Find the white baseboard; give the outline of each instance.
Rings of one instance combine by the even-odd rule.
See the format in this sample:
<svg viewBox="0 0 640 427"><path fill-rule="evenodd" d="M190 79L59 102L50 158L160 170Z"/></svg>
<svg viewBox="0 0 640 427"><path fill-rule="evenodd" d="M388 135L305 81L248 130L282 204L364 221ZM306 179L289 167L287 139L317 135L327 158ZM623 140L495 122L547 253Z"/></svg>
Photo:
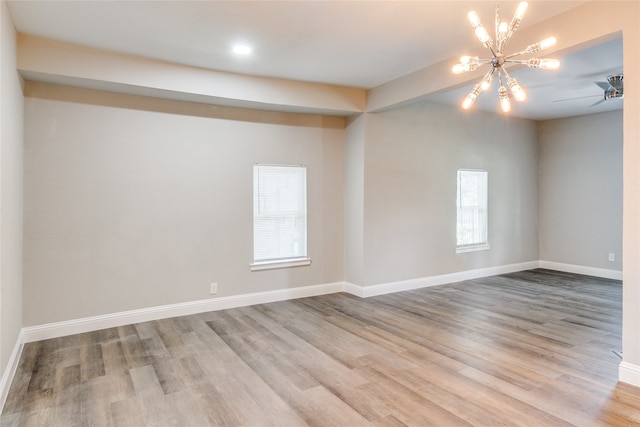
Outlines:
<svg viewBox="0 0 640 427"><path fill-rule="evenodd" d="M252 305L320 295L344 291L362 298L433 286L537 268L544 268L613 279L622 280L622 273L618 271L601 269L544 261L531 261L520 263L465 271L367 286L362 286L345 282L339 282L224 297L152 307L83 318L22 328L22 335L24 342L30 342L147 321Z"/></svg>
<svg viewBox="0 0 640 427"><path fill-rule="evenodd" d="M622 361L619 366L619 380L637 387L640 387L640 365L637 365Z"/></svg>
<svg viewBox="0 0 640 427"><path fill-rule="evenodd" d="M529 262L467 271L370 286L361 286L350 283L340 282L269 291L165 305L108 314L45 324L23 328L24 342L31 342L114 327L154 320L266 303L333 293L344 291L360 297L366 297L450 283L529 269L538 267L538 261Z"/></svg>
<svg viewBox="0 0 640 427"><path fill-rule="evenodd" d="M0 381L0 413L4 407L9 391L12 382L18 367L24 345L24 332L21 330L16 340L14 347Z"/></svg>
<svg viewBox="0 0 640 427"><path fill-rule="evenodd" d="M615 280L622 280L622 271L574 265L541 260L539 263L540 268L586 275Z"/></svg>
<svg viewBox="0 0 640 427"><path fill-rule="evenodd" d="M363 298L403 291L441 285L451 283L509 273L538 268L540 263L537 260L528 262L471 270L440 275L374 285L366 286L361 286L350 283L345 283L344 291Z"/></svg>
<svg viewBox="0 0 640 427"><path fill-rule="evenodd" d="M30 342L87 332L130 324L187 315L266 303L340 292L344 289L344 282L337 282L328 284L316 285L224 297L159 306L83 318L28 327L23 328L24 342Z"/></svg>
<svg viewBox="0 0 640 427"><path fill-rule="evenodd" d="M345 282L343 288L343 292L345 292L359 297L364 298L365 296L362 290L367 288L365 287L348 282Z"/></svg>

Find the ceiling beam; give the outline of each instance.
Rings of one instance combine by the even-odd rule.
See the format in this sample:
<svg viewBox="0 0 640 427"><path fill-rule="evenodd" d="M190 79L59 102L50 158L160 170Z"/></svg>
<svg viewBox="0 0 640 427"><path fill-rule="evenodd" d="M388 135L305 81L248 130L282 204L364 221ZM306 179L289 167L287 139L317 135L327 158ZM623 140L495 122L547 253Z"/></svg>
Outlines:
<svg viewBox="0 0 640 427"><path fill-rule="evenodd" d="M18 40L18 70L24 79L114 92L217 105L266 110L344 116L364 112L366 94L364 90L314 83L245 75L198 68L130 55L112 52L21 34Z"/></svg>

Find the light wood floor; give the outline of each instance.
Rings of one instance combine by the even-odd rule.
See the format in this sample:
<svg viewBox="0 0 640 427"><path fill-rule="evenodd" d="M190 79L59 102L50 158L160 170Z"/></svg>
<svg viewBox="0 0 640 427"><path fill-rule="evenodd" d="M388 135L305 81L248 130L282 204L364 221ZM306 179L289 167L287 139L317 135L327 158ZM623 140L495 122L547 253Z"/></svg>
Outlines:
<svg viewBox="0 0 640 427"><path fill-rule="evenodd" d="M542 270L536 270L365 299L341 293L144 323L27 344L0 420L3 426L349 426L547 426L640 425L640 389L616 383L621 339L621 282Z"/></svg>

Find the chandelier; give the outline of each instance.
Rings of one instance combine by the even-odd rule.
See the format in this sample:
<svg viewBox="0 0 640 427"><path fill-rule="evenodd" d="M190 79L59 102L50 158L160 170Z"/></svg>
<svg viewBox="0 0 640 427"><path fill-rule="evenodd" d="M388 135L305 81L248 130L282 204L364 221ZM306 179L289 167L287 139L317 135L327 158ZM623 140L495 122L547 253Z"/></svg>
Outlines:
<svg viewBox="0 0 640 427"><path fill-rule="evenodd" d="M473 104L480 93L490 88L493 80L497 75L499 82L498 94L500 107L504 113L511 111L510 97L506 85L515 101L523 102L527 97L524 90L513 77L509 75L505 67L508 64L518 64L525 65L530 68L551 69L557 69L560 64L558 60L537 58L523 59L513 59L521 55L537 53L555 44L557 38L551 37L530 45L524 50L508 55L504 53L506 45L513 34L518 28L528 7L528 3L523 0L518 6L510 23L500 21L499 7L496 3L495 22L495 42L482 24L477 13L473 11L469 12L468 18L475 31L475 35L480 41L492 54L492 59L481 59L476 56L462 56L459 63L454 66L452 71L457 74L476 70L482 64L488 64L490 68L481 80L463 100L462 105L463 109L469 109Z"/></svg>

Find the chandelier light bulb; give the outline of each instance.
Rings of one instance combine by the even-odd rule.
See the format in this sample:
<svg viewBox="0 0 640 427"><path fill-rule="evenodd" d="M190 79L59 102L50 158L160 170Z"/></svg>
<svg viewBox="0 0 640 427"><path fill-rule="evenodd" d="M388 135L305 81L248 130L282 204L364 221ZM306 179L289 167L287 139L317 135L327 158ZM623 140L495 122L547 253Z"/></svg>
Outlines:
<svg viewBox="0 0 640 427"><path fill-rule="evenodd" d="M471 11L468 13L468 17L469 21L474 29L482 24L480 20L479 17L475 11Z"/></svg>
<svg viewBox="0 0 640 427"><path fill-rule="evenodd" d="M463 101L462 106L463 109L468 109L472 106L475 101L481 90L480 85L476 84L473 88L471 92L467 95Z"/></svg>
<svg viewBox="0 0 640 427"><path fill-rule="evenodd" d="M488 90L490 88L493 78L493 73L490 73L483 79L480 85L481 90L484 91Z"/></svg>
<svg viewBox="0 0 640 427"><path fill-rule="evenodd" d="M499 89L499 98L500 106L503 112L507 113L510 112L511 108L510 100L509 100L506 88L502 85Z"/></svg>
<svg viewBox="0 0 640 427"><path fill-rule="evenodd" d="M491 85L493 78L496 69L492 67L485 75L479 84L480 88L480 91L486 91Z"/></svg>
<svg viewBox="0 0 640 427"><path fill-rule="evenodd" d="M455 74L462 74L462 73L470 71L470 67L469 64L460 63L453 66L452 71Z"/></svg>
<svg viewBox="0 0 640 427"><path fill-rule="evenodd" d="M517 82L515 78L509 78L508 82L511 92L516 100L519 102L526 100L526 94L522 88Z"/></svg>
<svg viewBox="0 0 640 427"><path fill-rule="evenodd" d="M522 1L518 6L515 13L510 25L510 31L511 33L515 32L518 28L524 16L528 6L528 2Z"/></svg>
<svg viewBox="0 0 640 427"><path fill-rule="evenodd" d="M543 40L537 43L532 44L527 47L524 52L525 53L533 54L534 53L540 52L540 51L548 48L556 44L556 38L554 37L550 37L548 38Z"/></svg>
<svg viewBox="0 0 640 427"><path fill-rule="evenodd" d="M528 3L526 1L522 1L518 6L515 13L514 18L515 19L517 19L521 21L523 19L528 7Z"/></svg>
<svg viewBox="0 0 640 427"><path fill-rule="evenodd" d="M501 39L505 39L508 33L509 27L507 23L506 22L502 22L501 24L500 22L498 29L498 33Z"/></svg>
<svg viewBox="0 0 640 427"><path fill-rule="evenodd" d="M475 71L480 63L478 56L462 56L460 59L460 63L455 65L452 69L452 73L459 74L470 71Z"/></svg>
<svg viewBox="0 0 640 427"><path fill-rule="evenodd" d="M553 59L549 59L531 58L525 64L530 68L551 69L557 69L560 64L558 60Z"/></svg>
<svg viewBox="0 0 640 427"><path fill-rule="evenodd" d="M482 43L486 45L489 41L489 45L491 44L490 41L491 39L488 33L485 28L481 25L480 25L475 28L475 34L476 36L481 42Z"/></svg>
<svg viewBox="0 0 640 427"><path fill-rule="evenodd" d="M558 40L554 37L549 37L539 42L540 46L540 49L543 50L555 45L557 41Z"/></svg>
<svg viewBox="0 0 640 427"><path fill-rule="evenodd" d="M463 101L462 106L463 109L468 109L472 106L475 101L475 100L477 97L478 96L473 93L469 93L465 98Z"/></svg>
<svg viewBox="0 0 640 427"><path fill-rule="evenodd" d="M540 68L544 69L555 70L553 69L558 69L560 65L559 61L555 59L542 59L540 63Z"/></svg>
<svg viewBox="0 0 640 427"><path fill-rule="evenodd" d="M503 22L498 25L497 32L497 51L501 53L504 47L509 38L509 27L507 23Z"/></svg>

